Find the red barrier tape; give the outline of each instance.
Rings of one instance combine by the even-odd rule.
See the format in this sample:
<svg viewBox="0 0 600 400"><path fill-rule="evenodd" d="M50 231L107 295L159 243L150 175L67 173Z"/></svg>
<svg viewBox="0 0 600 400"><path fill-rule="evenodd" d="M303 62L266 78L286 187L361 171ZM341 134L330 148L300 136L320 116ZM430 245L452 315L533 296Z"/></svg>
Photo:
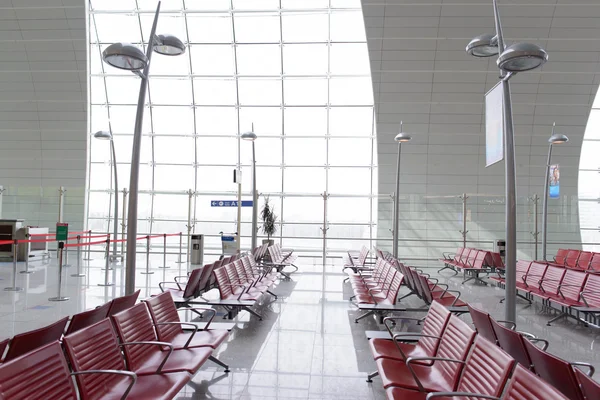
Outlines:
<svg viewBox="0 0 600 400"><path fill-rule="evenodd" d="M0 245L8 244L12 244L15 242L11 240L2 240L4 241L0 241Z"/></svg>
<svg viewBox="0 0 600 400"><path fill-rule="evenodd" d="M65 244L64 248L65 247L78 247L92 245L101 244L105 244L108 242L105 240L103 241L89 242L81 243L77 243Z"/></svg>

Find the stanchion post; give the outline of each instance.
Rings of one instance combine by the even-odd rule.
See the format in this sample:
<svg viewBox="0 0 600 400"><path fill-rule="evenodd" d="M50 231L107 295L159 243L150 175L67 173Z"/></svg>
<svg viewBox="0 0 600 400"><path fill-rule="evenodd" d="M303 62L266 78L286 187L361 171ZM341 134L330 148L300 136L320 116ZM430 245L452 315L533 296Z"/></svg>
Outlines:
<svg viewBox="0 0 600 400"><path fill-rule="evenodd" d="M49 298L48 300L51 301L65 301L69 300L69 297L66 297L61 295L62 287L62 278L63 260L63 256L64 242L58 242L58 252L59 256L58 269L58 293L56 297Z"/></svg>
<svg viewBox="0 0 600 400"><path fill-rule="evenodd" d="M105 268L102 268L103 271L106 267L106 269L110 270L114 269L110 266L110 259L111 259L110 255L110 251L106 252L105 253L105 257L108 253L109 257L108 256L109 260L108 262L105 262ZM109 249L110 245L110 233L109 233L105 236L107 236L107 246Z"/></svg>
<svg viewBox="0 0 600 400"><path fill-rule="evenodd" d="M182 258L182 232L180 232L179 235L179 254L178 261L175 262L179 264L183 263Z"/></svg>
<svg viewBox="0 0 600 400"><path fill-rule="evenodd" d="M73 277L85 277L86 275L81 273L81 261L80 263L81 257L81 250L80 252L81 246L80 247L81 240L81 236L77 234L77 248L76 252L77 258L76 267L77 265L77 271L76 273L71 275Z"/></svg>
<svg viewBox="0 0 600 400"><path fill-rule="evenodd" d="M149 270L149 266L150 260L149 262L150 254L150 235L147 235L146 238L146 271L141 272L141 274L147 275L152 274L155 272Z"/></svg>
<svg viewBox="0 0 600 400"><path fill-rule="evenodd" d="M87 249L87 257L82 260L88 261L92 260L91 257L91 244L88 244ZM92 237L92 230L88 230L87 232L88 236ZM90 237L89 242L91 242L91 238Z"/></svg>
<svg viewBox="0 0 600 400"><path fill-rule="evenodd" d="M105 256L106 254L105 261L105 279L104 283L99 283L98 286L112 286L115 284L109 282L109 270L110 256L109 258L110 250L110 240L108 237L106 241L106 245Z"/></svg>
<svg viewBox="0 0 600 400"><path fill-rule="evenodd" d="M18 240L14 240L13 245L13 267L12 286L10 287L4 288L5 291L23 291L23 288L17 286L16 282L17 270L18 244Z"/></svg>
<svg viewBox="0 0 600 400"><path fill-rule="evenodd" d="M167 233L163 234L163 266L158 267L160 268L170 268L167 264L166 258L167 254Z"/></svg>
<svg viewBox="0 0 600 400"><path fill-rule="evenodd" d="M63 253L64 255L64 263L63 267L66 268L71 266L72 265L68 264L68 247L64 247ZM65 242L65 244L68 244L68 237Z"/></svg>
<svg viewBox="0 0 600 400"><path fill-rule="evenodd" d="M29 269L29 256L28 252L29 251L25 252L25 269L21 271L20 272L20 273L24 274L28 274L36 272ZM29 241L29 235L28 233L26 237L28 238ZM29 246L29 243L26 243L27 246Z"/></svg>
<svg viewBox="0 0 600 400"><path fill-rule="evenodd" d="M128 192L126 188L124 188L122 197L123 197L122 217L121 228L122 226L121 239L125 239L126 230L127 222L126 224L127 202L127 196ZM125 250L124 252L125 245L125 241L121 242L121 259L125 264Z"/></svg>

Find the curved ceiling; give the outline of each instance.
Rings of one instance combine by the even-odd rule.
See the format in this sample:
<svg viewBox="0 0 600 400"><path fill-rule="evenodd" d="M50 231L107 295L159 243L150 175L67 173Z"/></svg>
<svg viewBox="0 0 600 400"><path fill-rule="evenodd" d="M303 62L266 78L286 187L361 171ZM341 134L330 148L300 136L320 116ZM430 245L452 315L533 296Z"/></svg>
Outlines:
<svg viewBox="0 0 600 400"><path fill-rule="evenodd" d="M457 195L464 192L470 193L502 195L504 188L504 163L485 169L484 110L484 94L499 81L495 59L474 59L466 54L465 45L476 35L494 32L492 0L435 0L424 2L413 0L362 0L371 62L377 119L380 194L393 193L395 178L396 147L392 143L400 122L404 120L404 130L414 133L410 147L403 148L402 185L401 193L432 195ZM517 41L533 42L545 47L551 59L542 69L513 76L512 85L517 163L518 196L541 195L547 151L547 142L554 120L558 131L567 133L571 139L568 145L555 150L554 161L561 163L561 186L564 195L577 195L577 173L584 130L600 77L600 3L596 0L498 0L507 44ZM388 226L383 222L379 231L386 234ZM379 220L389 218L385 213Z"/></svg>

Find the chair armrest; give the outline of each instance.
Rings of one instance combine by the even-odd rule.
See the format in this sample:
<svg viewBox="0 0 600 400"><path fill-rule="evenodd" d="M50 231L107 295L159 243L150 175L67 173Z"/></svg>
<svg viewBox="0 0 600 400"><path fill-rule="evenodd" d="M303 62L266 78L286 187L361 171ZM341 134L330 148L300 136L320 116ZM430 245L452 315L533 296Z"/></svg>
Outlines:
<svg viewBox="0 0 600 400"><path fill-rule="evenodd" d="M595 371L595 367L591 364L583 362L570 362L569 364L573 366L583 366L588 368L588 372L586 373L588 377L592 377L594 375Z"/></svg>
<svg viewBox="0 0 600 400"><path fill-rule="evenodd" d="M164 292L165 291L166 284L175 284L179 290L183 290L179 284L178 282L159 282L159 284L158 284L161 291L162 292ZM163 287L164 285L165 287Z"/></svg>
<svg viewBox="0 0 600 400"><path fill-rule="evenodd" d="M213 308L199 307L182 307L178 309L178 311L183 310L200 310L205 311L213 313L212 314L209 320L206 324L204 328L201 330L208 330L209 325L211 324L216 315L216 310L212 309Z"/></svg>
<svg viewBox="0 0 600 400"><path fill-rule="evenodd" d="M193 338L195 334L198 330L198 325L187 322L178 322L172 321L174 322L161 322L154 324L155 328L156 326L167 325L180 325L191 326L195 329L194 330L187 341L186 342L184 346L184 348L188 348L189 345Z"/></svg>
<svg viewBox="0 0 600 400"><path fill-rule="evenodd" d="M530 339L537 339L535 335L529 332L523 331L515 331L518 333L525 337L525 338Z"/></svg>
<svg viewBox="0 0 600 400"><path fill-rule="evenodd" d="M120 400L125 400L127 397L133 386L137 380L137 375L133 372L129 371L117 370L87 370L81 371L71 372L71 376L83 375L90 374L110 374L121 375L129 377L131 381L125 392L124 392Z"/></svg>
<svg viewBox="0 0 600 400"><path fill-rule="evenodd" d="M505 324L506 325L512 325L508 328L511 330L515 330L516 326L516 323L511 321L500 320L496 320L496 322Z"/></svg>
<svg viewBox="0 0 600 400"><path fill-rule="evenodd" d="M420 337L431 338L441 340L441 337L425 334L419 333L415 333L413 334L409 332L403 332L401 333L397 333L391 338L395 341L402 341L399 339L406 336L411 337Z"/></svg>
<svg viewBox="0 0 600 400"><path fill-rule="evenodd" d="M584 290L580 292L580 296L584 303L587 307L590 307L586 299L585 298L584 294L591 293L598 293L588 290Z"/></svg>
<svg viewBox="0 0 600 400"><path fill-rule="evenodd" d="M156 371L157 374L161 372L163 367L168 359L172 353L174 349L173 344L165 342L155 341L140 341L136 342L127 342L119 344L120 347L135 345L151 345L160 346L162 352L162 347L169 347L169 351L159 366Z"/></svg>
<svg viewBox="0 0 600 400"><path fill-rule="evenodd" d="M451 290L447 289L449 290L445 290L444 293L457 293L456 297L455 295L455 300L452 302L451 306L454 306L455 304L459 299L461 295L461 292L456 290Z"/></svg>
<svg viewBox="0 0 600 400"><path fill-rule="evenodd" d="M420 392L425 392L425 390L413 369L411 364L416 361L432 361L432 362L429 366L433 365L434 361L443 361L454 362L464 364L466 363L463 361L454 359L437 357L411 357L406 360L406 364L410 371L418 387Z"/></svg>
<svg viewBox="0 0 600 400"><path fill-rule="evenodd" d="M541 342L543 343L543 345L541 349L545 352L549 345L549 343L546 339L538 338L527 338L530 342L534 343Z"/></svg>
<svg viewBox="0 0 600 400"><path fill-rule="evenodd" d="M176 276L175 275L174 280L176 283L181 283L178 281L178 277L179 278L189 279L189 276L187 275L183 276Z"/></svg>
<svg viewBox="0 0 600 400"><path fill-rule="evenodd" d="M439 392L435 393L429 393L425 399L428 400L440 397L445 397L449 398L460 397L478 398L494 400L500 400L500 398L488 395L462 392Z"/></svg>

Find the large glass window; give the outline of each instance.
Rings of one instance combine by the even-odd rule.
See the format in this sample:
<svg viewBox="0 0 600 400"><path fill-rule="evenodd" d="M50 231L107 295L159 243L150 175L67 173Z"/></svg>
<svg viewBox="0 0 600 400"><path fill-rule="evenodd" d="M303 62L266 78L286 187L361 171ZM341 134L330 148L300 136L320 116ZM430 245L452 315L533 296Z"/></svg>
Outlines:
<svg viewBox="0 0 600 400"><path fill-rule="evenodd" d="M269 196L280 220L277 239L308 254L320 254L324 227L328 236L330 253L371 244L377 211L372 188L377 188L373 96L364 23L359 1L299 0L179 0L163 2L157 32L177 34L187 45L186 53L178 58L153 55L143 127L139 206L139 233L162 233L165 229L186 231L189 201L194 231L207 235L207 252L219 253L219 232L236 232L236 207L215 207L213 201L236 201L238 188L233 182L233 169L241 168L243 199L251 199L252 171L252 144L239 139L240 134L254 128L256 135L257 188L260 194L259 207L263 205L265 196ZM135 115L140 81L137 76L111 67L101 61L101 51L113 42L124 41L146 48L156 2L148 0L128 1L90 0L91 132L113 128L120 191L128 187ZM110 195L115 189L111 177L112 160L109 146L105 141L90 140L89 225L95 229L109 230L111 219ZM242 210L242 248L249 248L251 208Z"/></svg>

